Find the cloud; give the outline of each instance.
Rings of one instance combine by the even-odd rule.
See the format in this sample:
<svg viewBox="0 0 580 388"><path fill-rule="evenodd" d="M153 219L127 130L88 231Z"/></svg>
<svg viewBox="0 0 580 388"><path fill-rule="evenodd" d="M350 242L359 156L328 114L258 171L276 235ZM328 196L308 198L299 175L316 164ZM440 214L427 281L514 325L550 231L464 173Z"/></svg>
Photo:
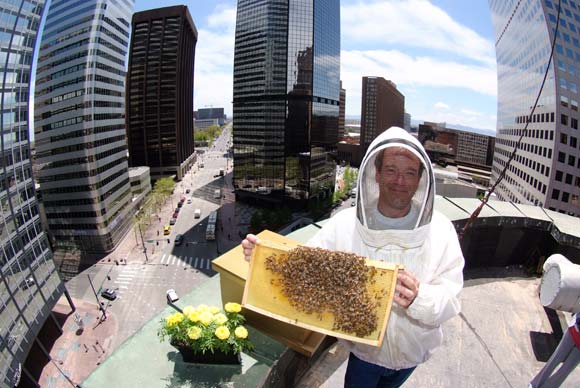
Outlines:
<svg viewBox="0 0 580 388"><path fill-rule="evenodd" d="M223 107L230 118L232 113L233 87L233 61L235 40L234 29L235 31L236 8L219 5L207 18L207 24L202 28L198 30L198 42L196 46L194 84L194 106L195 110L205 107Z"/></svg>
<svg viewBox="0 0 580 388"><path fill-rule="evenodd" d="M495 97L497 92L497 78L495 68L487 66L472 66L461 63L441 60L430 57L414 57L395 50L384 50L352 51L342 50L341 55L341 77L343 81L343 86L347 91L346 111L350 115L360 115L362 79L363 76L379 76L392 81L397 85L398 89L429 87L439 88L448 92L453 89Z"/></svg>
<svg viewBox="0 0 580 388"><path fill-rule="evenodd" d="M454 54L463 58L468 58L489 65L495 65L494 43L482 37L471 29L458 23L440 8L435 6L428 1L422 0L390 1L379 1L366 3L362 2L341 6L341 23L343 38L352 44L375 45L399 45L430 49Z"/></svg>
<svg viewBox="0 0 580 388"><path fill-rule="evenodd" d="M449 109L450 107L450 106L442 102L438 102L434 104L434 107L437 109Z"/></svg>

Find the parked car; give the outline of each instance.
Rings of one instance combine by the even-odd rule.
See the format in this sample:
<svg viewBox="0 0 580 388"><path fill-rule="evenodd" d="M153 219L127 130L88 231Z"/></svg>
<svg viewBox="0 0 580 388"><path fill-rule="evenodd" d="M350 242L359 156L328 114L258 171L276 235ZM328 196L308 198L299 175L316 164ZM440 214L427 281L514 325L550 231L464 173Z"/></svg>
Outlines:
<svg viewBox="0 0 580 388"><path fill-rule="evenodd" d="M174 289L169 289L166 291L166 295L168 303L172 303L180 299Z"/></svg>
<svg viewBox="0 0 580 388"><path fill-rule="evenodd" d="M183 205L183 201L178 202L178 206L177 204L178 208L181 208Z"/></svg>
<svg viewBox="0 0 580 388"><path fill-rule="evenodd" d="M181 245L183 243L184 237L182 234L177 234L174 241L174 245L177 246Z"/></svg>
<svg viewBox="0 0 580 388"><path fill-rule="evenodd" d="M31 287L35 284L34 278L32 277L27 277L23 282L21 286L23 289L27 289Z"/></svg>
<svg viewBox="0 0 580 388"><path fill-rule="evenodd" d="M191 204L192 203L192 199L190 197L187 201L188 204Z"/></svg>
<svg viewBox="0 0 580 388"><path fill-rule="evenodd" d="M169 222L169 225L174 225L176 222L176 218L174 217L175 218L171 218Z"/></svg>
<svg viewBox="0 0 580 388"><path fill-rule="evenodd" d="M356 204L356 202L354 201L353 202L352 200L351 205L353 208Z"/></svg>
<svg viewBox="0 0 580 388"><path fill-rule="evenodd" d="M199 209L195 209L194 214L194 218L200 218L201 216L201 210Z"/></svg>
<svg viewBox="0 0 580 388"><path fill-rule="evenodd" d="M177 213L179 213L180 209L180 207L176 207L178 208L175 208L174 212Z"/></svg>
<svg viewBox="0 0 580 388"><path fill-rule="evenodd" d="M165 235L169 235L170 233L171 227L168 225L167 224L164 228L164 230L163 234Z"/></svg>
<svg viewBox="0 0 580 388"><path fill-rule="evenodd" d="M101 296L106 299L111 300L115 300L117 296L115 290L110 288L107 288L101 291Z"/></svg>
<svg viewBox="0 0 580 388"><path fill-rule="evenodd" d="M186 190L186 194L189 194L191 190L189 188L187 189Z"/></svg>

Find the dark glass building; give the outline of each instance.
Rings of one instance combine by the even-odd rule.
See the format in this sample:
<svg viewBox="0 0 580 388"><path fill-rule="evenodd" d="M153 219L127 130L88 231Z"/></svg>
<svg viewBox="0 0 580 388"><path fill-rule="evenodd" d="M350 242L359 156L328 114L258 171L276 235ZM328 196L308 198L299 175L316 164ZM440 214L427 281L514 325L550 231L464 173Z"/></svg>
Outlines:
<svg viewBox="0 0 580 388"><path fill-rule="evenodd" d="M558 1L542 0L490 0L489 4L495 33L498 76L498 117L494 157L492 171L492 181L497 181L519 139L523 134L522 142L503 179L495 190L500 199L519 203L539 205L563 213L580 216L580 137L579 133L580 77L580 4L576 1L562 0L558 30L555 38L558 17ZM530 116L547 67L548 71L544 87L532 116ZM553 60L549 63L552 43L555 39Z"/></svg>
<svg viewBox="0 0 580 388"><path fill-rule="evenodd" d="M57 272L47 237L42 228L32 173L29 134L29 97L31 69L39 25L45 1L0 1L0 66L2 72L0 98L0 119L2 136L0 165L0 203L1 207L0 228L0 387L13 387L20 378L24 380L31 377L24 366L24 361L34 344L36 336L47 320L57 326L54 320L50 318L52 309L64 292L64 286ZM27 380L31 387L35 382Z"/></svg>
<svg viewBox="0 0 580 388"><path fill-rule="evenodd" d="M132 31L126 94L127 124L127 136L129 151L129 163L130 167L145 166L150 167L152 179L175 175L179 181L191 167L195 159L194 148L193 97L195 48L197 41L197 30L186 6L175 6L134 13L132 20Z"/></svg>
<svg viewBox="0 0 580 388"><path fill-rule="evenodd" d="M336 144L338 135L340 80L340 0L238 0L234 65L233 118L234 184L238 198L255 198L277 202L304 202L328 197L334 189Z"/></svg>

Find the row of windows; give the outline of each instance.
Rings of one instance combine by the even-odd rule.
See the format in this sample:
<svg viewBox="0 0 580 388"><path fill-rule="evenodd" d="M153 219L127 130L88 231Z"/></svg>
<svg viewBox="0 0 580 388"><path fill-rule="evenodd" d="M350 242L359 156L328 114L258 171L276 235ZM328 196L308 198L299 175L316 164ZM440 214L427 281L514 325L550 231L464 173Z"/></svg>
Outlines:
<svg viewBox="0 0 580 388"><path fill-rule="evenodd" d="M76 186L61 187L57 188L42 190L42 193L51 194L61 194L77 192L87 192L97 190L102 187L106 185L124 174L127 175L127 169L123 169L119 171L103 180L98 182L95 184ZM128 183L128 177L127 180Z"/></svg>
<svg viewBox="0 0 580 388"><path fill-rule="evenodd" d="M538 113L533 115L531 119L531 121L529 116L516 116L515 119L515 123L517 124L521 124L529 122L554 122L555 118L555 116L554 112L550 112L552 113Z"/></svg>
<svg viewBox="0 0 580 388"><path fill-rule="evenodd" d="M67 166L76 165L80 165L94 162L115 154L122 152L125 153L126 151L126 146L121 146L104 152L79 158L67 159L64 160L51 162L46 164L42 169L57 168Z"/></svg>
<svg viewBox="0 0 580 388"><path fill-rule="evenodd" d="M42 158L47 157L52 155L53 156L65 153L87 150L118 142L124 142L127 136L123 135L121 136L111 137L103 139L90 142L86 142L78 144L74 144L67 146L62 147L54 148L38 153L38 158Z"/></svg>
<svg viewBox="0 0 580 388"><path fill-rule="evenodd" d="M121 158L95 169L89 170L80 171L71 173L60 174L42 177L37 178L38 183L52 182L63 180L67 180L85 178L98 175L103 173L113 168L126 160L126 158Z"/></svg>

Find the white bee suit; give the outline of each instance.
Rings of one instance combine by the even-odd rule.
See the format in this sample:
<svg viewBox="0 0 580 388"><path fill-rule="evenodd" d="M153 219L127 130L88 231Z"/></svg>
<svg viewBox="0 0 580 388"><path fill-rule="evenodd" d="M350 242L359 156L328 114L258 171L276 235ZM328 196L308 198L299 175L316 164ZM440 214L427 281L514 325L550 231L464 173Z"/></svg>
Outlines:
<svg viewBox="0 0 580 388"><path fill-rule="evenodd" d="M423 147L416 139L401 128L393 127L377 137L371 144L361 164L358 179L358 191L356 207L344 210L332 217L306 245L354 253L374 260L401 264L420 281L419 293L407 310L393 303L385 339L380 348L346 341L340 341L361 360L392 369L404 369L416 366L427 360L442 342L441 324L459 313L460 309L458 295L463 285L463 274L464 260L454 227L447 218L433 209L435 180L430 161ZM406 148L421 160L423 168L418 188L413 198L411 217L408 229L379 229L380 222L375 222L379 190L375 178L375 157L379 151L392 146Z"/></svg>

